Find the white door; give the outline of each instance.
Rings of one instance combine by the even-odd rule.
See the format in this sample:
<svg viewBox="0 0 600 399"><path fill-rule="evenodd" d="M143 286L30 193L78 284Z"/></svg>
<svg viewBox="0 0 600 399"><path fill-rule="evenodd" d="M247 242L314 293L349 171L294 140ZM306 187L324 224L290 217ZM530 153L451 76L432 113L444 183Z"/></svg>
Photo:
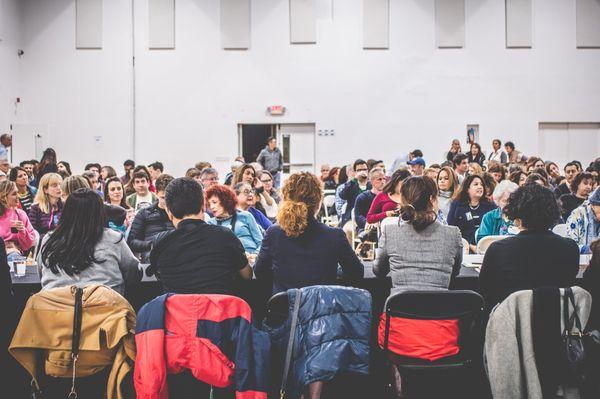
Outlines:
<svg viewBox="0 0 600 399"><path fill-rule="evenodd" d="M589 124L577 123L575 124L569 124L569 160L581 160L584 169L596 158L600 157L600 124Z"/></svg>
<svg viewBox="0 0 600 399"><path fill-rule="evenodd" d="M279 125L277 138L283 153L284 169L284 178L290 174L301 171L315 172L315 124L283 124Z"/></svg>
<svg viewBox="0 0 600 399"><path fill-rule="evenodd" d="M40 124L14 124L13 135L12 155L13 163L19 162L23 160L40 159L45 148L43 143L47 133L47 126Z"/></svg>
<svg viewBox="0 0 600 399"><path fill-rule="evenodd" d="M566 163L575 160L580 161L585 168L591 161L600 156L600 124L594 123L590 124L580 123L540 123L539 128L540 150L540 156L545 160L550 160L556 162L562 170Z"/></svg>

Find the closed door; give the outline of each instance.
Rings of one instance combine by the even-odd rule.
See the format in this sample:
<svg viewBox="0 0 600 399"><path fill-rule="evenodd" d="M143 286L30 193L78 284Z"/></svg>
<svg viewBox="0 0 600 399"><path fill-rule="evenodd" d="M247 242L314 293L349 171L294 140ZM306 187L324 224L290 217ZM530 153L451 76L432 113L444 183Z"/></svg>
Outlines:
<svg viewBox="0 0 600 399"><path fill-rule="evenodd" d="M556 162L562 170L566 163L575 160L580 161L585 167L596 158L600 156L600 123L540 123L539 128L540 150L540 154L543 159Z"/></svg>
<svg viewBox="0 0 600 399"><path fill-rule="evenodd" d="M16 124L15 123L13 133L12 158L16 161L35 159L40 159L45 148L44 138L45 138L48 126L39 124Z"/></svg>
<svg viewBox="0 0 600 399"><path fill-rule="evenodd" d="M315 172L315 124L281 124L278 129L278 139L283 153L284 169L284 175L288 175L297 172L302 171Z"/></svg>

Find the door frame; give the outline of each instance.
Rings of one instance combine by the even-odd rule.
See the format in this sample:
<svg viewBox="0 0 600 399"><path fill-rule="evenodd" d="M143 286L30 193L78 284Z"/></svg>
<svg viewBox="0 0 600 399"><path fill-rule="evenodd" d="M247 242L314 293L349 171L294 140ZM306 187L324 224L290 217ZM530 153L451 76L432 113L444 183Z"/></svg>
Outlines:
<svg viewBox="0 0 600 399"><path fill-rule="evenodd" d="M239 122L237 125L237 133L238 137L237 150L238 156L243 156L243 125L271 125L271 137L277 137L276 124L271 123L267 123L255 122L249 123ZM245 161L249 164L251 162ZM250 161L253 162L255 161Z"/></svg>
<svg viewBox="0 0 600 399"><path fill-rule="evenodd" d="M283 148L283 133L281 133L281 126L284 125L290 126L289 125L295 126L294 125L313 125L313 145L312 168L312 172L314 175L316 168L316 136L317 138L316 131L316 122L297 122L295 123L281 123L276 125L277 136L276 137L279 143L281 143L281 148ZM284 169L287 165L288 171L291 166L308 166L311 164L303 163L284 163ZM287 176L290 173L285 173Z"/></svg>
<svg viewBox="0 0 600 399"><path fill-rule="evenodd" d="M259 122L246 123L244 122L237 122L237 134L238 138L237 149L238 156L243 156L243 125L270 125L272 137L276 137L277 140L283 153L283 134L281 131L281 126L284 125L288 126L291 125L313 125L313 148L312 165L313 169L311 173L315 173L316 167L316 141L317 136L316 131L316 122L297 122L281 123ZM310 164L296 164L284 163L284 167L308 165Z"/></svg>

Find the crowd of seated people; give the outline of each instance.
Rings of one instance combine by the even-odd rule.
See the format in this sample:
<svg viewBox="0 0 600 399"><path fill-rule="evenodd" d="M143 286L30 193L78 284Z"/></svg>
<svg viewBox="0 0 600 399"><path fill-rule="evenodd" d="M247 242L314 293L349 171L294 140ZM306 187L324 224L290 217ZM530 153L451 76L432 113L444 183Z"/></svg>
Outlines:
<svg viewBox="0 0 600 399"><path fill-rule="evenodd" d="M511 141L504 144L496 139L487 158L479 143L469 143L469 153L462 153L460 142L456 139L440 164L427 165L420 149L396 159L390 170L378 159L357 159L351 164L333 167L322 165L320 177L307 172L295 173L284 180L275 141L270 141L257 162L249 163L237 158L221 185L218 171L202 161L186 171L186 177L173 178L161 162L137 166L133 160L125 161L121 178L112 166L89 163L81 174L73 173L68 162L58 160L55 150L47 149L40 162L25 161L11 169L0 185L0 229L8 261L21 254L36 257L43 290L75 285L103 284L122 294L142 279L141 263L148 264L146 275L155 275L165 292L188 294L235 294L233 280L255 278L269 282L273 294L310 286L338 284L341 276L351 286L364 278L364 267L355 251L353 237L367 230L374 230L377 249L372 271L379 278L391 276L392 293L414 290L447 290L459 272L464 253L478 253L477 243L487 236L507 236L487 247L478 281L488 310L516 291L546 286L565 287L573 285L579 269L580 254L594 254L583 280L596 298L600 252L600 157L585 170L577 160L564 165L562 177L558 164L522 154ZM324 194L335 196L335 203L329 210L338 220L321 221ZM565 225L563 237L551 231L559 224Z"/></svg>

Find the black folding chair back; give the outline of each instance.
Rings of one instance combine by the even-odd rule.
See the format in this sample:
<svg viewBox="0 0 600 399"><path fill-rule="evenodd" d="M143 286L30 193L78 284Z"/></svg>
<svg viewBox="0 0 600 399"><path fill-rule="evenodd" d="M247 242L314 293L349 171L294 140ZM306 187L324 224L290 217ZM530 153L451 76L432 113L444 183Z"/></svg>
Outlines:
<svg viewBox="0 0 600 399"><path fill-rule="evenodd" d="M282 324L287 320L289 312L289 301L288 297L287 292L281 292L271 297L267 303L267 312L265 322L269 327L274 327L278 326Z"/></svg>
<svg viewBox="0 0 600 399"><path fill-rule="evenodd" d="M470 365L473 353L472 347L476 345L475 336L478 324L483 314L484 300L478 293L469 290L449 291L409 291L396 294L388 298L385 307L386 318L383 349L389 360L401 369L409 369L414 370L428 368L440 369L462 367ZM460 353L456 355L432 361L401 356L389 350L390 323L392 317L420 320L457 320L459 327L459 341Z"/></svg>

